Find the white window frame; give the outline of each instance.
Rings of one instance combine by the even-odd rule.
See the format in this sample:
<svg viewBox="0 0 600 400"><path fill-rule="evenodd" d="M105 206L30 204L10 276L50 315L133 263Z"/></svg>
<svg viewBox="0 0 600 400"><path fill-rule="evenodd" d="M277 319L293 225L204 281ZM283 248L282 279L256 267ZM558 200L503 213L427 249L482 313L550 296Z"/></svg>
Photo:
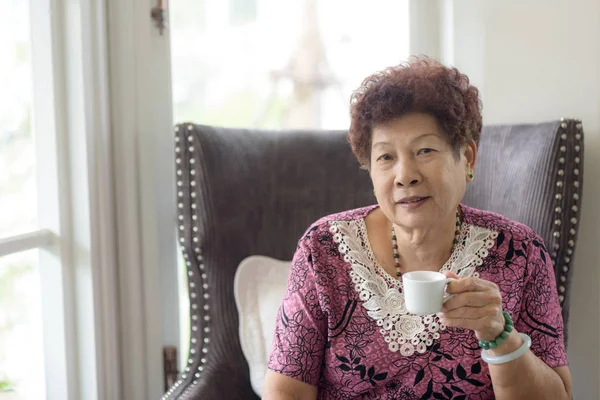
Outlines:
<svg viewBox="0 0 600 400"><path fill-rule="evenodd" d="M51 231L47 229L42 229L22 234L7 237L0 240L0 257L33 249L48 247L53 243L53 235Z"/></svg>
<svg viewBox="0 0 600 400"><path fill-rule="evenodd" d="M47 399L122 399L118 309L114 202L113 197L113 173L108 106L108 58L106 48L106 6L104 1L71 0L67 2L56 0L30 0L30 13L33 92L33 121L38 203L38 230L0 240L0 255L12 254L32 249L39 249L39 268L41 286L46 395Z"/></svg>
<svg viewBox="0 0 600 400"><path fill-rule="evenodd" d="M39 231L0 239L0 256L40 248L39 270L41 278L46 394L48 399L139 399L158 398L164 393L162 346L179 346L179 334L174 167L173 145L170 76L169 39L152 26L149 10L157 4L154 0L121 1L117 0L30 0L32 41L33 92Z"/></svg>
<svg viewBox="0 0 600 400"><path fill-rule="evenodd" d="M179 339L174 158L172 130L172 109L168 34L161 36L150 20L150 9L156 5L156 0L121 1L117 0L30 0L32 13L34 81L34 122L38 163L39 225L52 232L55 239L50 246L41 247L40 263L43 285L46 368L49 399L138 399L159 398L164 391L162 349L167 345L179 346Z"/></svg>
<svg viewBox="0 0 600 400"><path fill-rule="evenodd" d="M164 392L162 346L176 346L181 350L179 330L176 232L177 228L172 105L170 71L170 42L168 29L161 35L150 19L150 10L158 4L156 0L106 0L109 13L108 40L110 51L110 97L114 163L117 225L120 296L121 355L123 399L142 399L159 398Z"/></svg>

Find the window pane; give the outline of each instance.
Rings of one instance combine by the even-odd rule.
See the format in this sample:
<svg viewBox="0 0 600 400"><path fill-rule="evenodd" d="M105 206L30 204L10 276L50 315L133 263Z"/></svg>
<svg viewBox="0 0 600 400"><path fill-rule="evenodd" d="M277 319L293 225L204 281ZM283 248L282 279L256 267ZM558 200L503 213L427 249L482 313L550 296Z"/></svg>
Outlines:
<svg viewBox="0 0 600 400"><path fill-rule="evenodd" d="M237 25L246 23L250 23L256 20L257 14L257 0L230 0L230 16L232 25Z"/></svg>
<svg viewBox="0 0 600 400"><path fill-rule="evenodd" d="M41 292L38 268L38 249L2 257L0 257L0 400L3 390L13 389L10 400L39 400L45 398L44 360L41 306Z"/></svg>
<svg viewBox="0 0 600 400"><path fill-rule="evenodd" d="M292 0L283 2L276 0L229 1L217 0L179 0L170 3L174 113L176 121L181 122L189 120L206 124L235 127L346 129L349 123L348 108L350 95L368 74L405 60L408 55L408 0L372 0L367 8L362 0Z"/></svg>
<svg viewBox="0 0 600 400"><path fill-rule="evenodd" d="M30 34L28 0L0 0L0 80L2 87L0 94L0 238L36 229L37 201L34 171L34 151L31 124L32 92L32 76L30 52Z"/></svg>

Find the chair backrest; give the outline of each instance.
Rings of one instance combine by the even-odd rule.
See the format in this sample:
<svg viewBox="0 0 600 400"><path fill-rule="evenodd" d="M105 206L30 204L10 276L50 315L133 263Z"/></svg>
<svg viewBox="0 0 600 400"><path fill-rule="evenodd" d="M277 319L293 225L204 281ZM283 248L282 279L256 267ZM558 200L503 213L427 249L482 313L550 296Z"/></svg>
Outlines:
<svg viewBox="0 0 600 400"><path fill-rule="evenodd" d="M470 185L464 200L465 204L481 209L493 211L529 226L543 238L553 261L565 327L565 340L566 344L570 299L569 292L581 205L581 193L583 181L583 134L581 122L573 120L563 120L546 123L525 125L502 125L485 127L482 134L475 171L475 179Z"/></svg>
<svg viewBox="0 0 600 400"><path fill-rule="evenodd" d="M267 131L219 128L190 124L180 124L175 127L175 136L180 246L187 265L190 297L191 333L190 352L187 367L165 397L176 399L257 399L250 384L248 367L241 350L238 333L238 318L233 293L233 282L236 269L242 260L251 255L264 255L283 260L291 259L300 236L312 222L324 215L375 203L368 174L360 169L346 142L344 131ZM583 143L580 123L571 119L546 124L532 125L485 127L482 136L475 179L465 200L468 205L497 212L529 225L544 238L555 261L565 320L568 316L568 290L577 229L575 218L579 218L579 199L575 197L581 190Z"/></svg>

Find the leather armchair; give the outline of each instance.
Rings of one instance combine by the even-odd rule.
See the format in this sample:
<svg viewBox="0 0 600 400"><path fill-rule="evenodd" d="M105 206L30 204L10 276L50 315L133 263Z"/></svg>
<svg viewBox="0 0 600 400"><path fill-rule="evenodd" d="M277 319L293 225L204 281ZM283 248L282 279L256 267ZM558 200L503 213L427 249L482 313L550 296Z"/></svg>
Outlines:
<svg viewBox="0 0 600 400"><path fill-rule="evenodd" d="M238 317L233 294L233 281L236 269L242 260L251 255L264 255L283 260L291 260L300 236L312 222L324 215L375 203L368 174L360 169L345 139L346 131L270 131L218 128L186 123L175 126L175 136L180 246L187 264L190 296L191 338L189 359L178 381L165 395L165 399L258 399L250 384L248 367L241 350L238 335ZM551 254L566 327L569 315L569 291L576 246L583 180L583 133L580 121L567 119L540 124L486 126L481 138L474 183L470 184L464 203L477 208L494 211L528 225L542 236Z"/></svg>

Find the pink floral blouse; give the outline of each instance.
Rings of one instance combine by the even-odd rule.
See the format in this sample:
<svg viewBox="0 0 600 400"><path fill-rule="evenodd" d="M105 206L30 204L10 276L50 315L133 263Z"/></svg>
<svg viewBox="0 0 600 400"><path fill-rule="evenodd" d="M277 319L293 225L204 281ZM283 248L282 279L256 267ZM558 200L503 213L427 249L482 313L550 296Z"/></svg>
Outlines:
<svg viewBox="0 0 600 400"><path fill-rule="evenodd" d="M409 314L405 308L401 282L393 278L377 263L367 238L364 217L378 206L371 206L326 217L313 224L301 239L294 257L285 295L278 314L273 346L268 365L269 369L318 387L318 399L494 399L494 394L487 364L482 361L476 337L472 331L444 326L436 315L416 316ZM517 331L531 335L533 353L551 367L568 365L563 338L563 325L551 260L541 238L528 227L495 214L461 206L465 218L458 243L451 258L441 269L453 271L461 277L476 276L496 283L502 292L504 309L512 315Z"/></svg>

